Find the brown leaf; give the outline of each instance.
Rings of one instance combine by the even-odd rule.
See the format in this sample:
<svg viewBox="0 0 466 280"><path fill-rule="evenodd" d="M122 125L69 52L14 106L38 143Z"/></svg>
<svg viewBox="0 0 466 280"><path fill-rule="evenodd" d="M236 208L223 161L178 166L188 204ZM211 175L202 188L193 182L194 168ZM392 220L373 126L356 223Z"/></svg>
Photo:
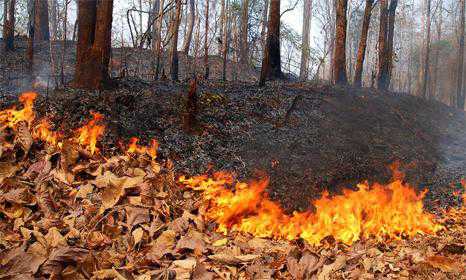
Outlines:
<svg viewBox="0 0 466 280"><path fill-rule="evenodd" d="M274 270L267 267L260 265L256 264L248 267L247 267L246 271L250 279L262 280L266 280L273 279L272 274L273 276Z"/></svg>
<svg viewBox="0 0 466 280"><path fill-rule="evenodd" d="M200 263L198 263L195 268L192 274L192 279L201 280L213 280L215 274L211 272L207 271L207 270L204 264Z"/></svg>
<svg viewBox="0 0 466 280"><path fill-rule="evenodd" d="M451 258L438 255L434 256L431 256L426 259L426 263L435 268L437 268L443 271L444 272L459 272L463 270L464 268L464 264L462 264Z"/></svg>
<svg viewBox="0 0 466 280"><path fill-rule="evenodd" d="M65 246L63 247L55 248L50 254L47 260L41 268L42 273L50 275L51 274L57 274L61 272L67 264L73 263L78 264L83 262L87 255L89 251L82 248Z"/></svg>
<svg viewBox="0 0 466 280"><path fill-rule="evenodd" d="M19 146L24 152L26 154L28 153L33 143L33 139L29 130L27 122L23 121L19 122L17 126L17 130L14 141L15 145Z"/></svg>
<svg viewBox="0 0 466 280"><path fill-rule="evenodd" d="M147 255L150 260L154 260L157 261L162 258L165 254L171 253L174 246L175 246L176 234L173 230L166 230L154 241L150 250Z"/></svg>
<svg viewBox="0 0 466 280"><path fill-rule="evenodd" d="M3 181L3 180L7 178L12 176L19 168L19 166L14 165L8 162L0 162L0 185Z"/></svg>
<svg viewBox="0 0 466 280"><path fill-rule="evenodd" d="M323 264L324 259L311 252L307 251L302 254L299 260L295 257L291 255L287 257L287 264L288 270L292 276L296 279L303 279L307 276L309 276L316 272Z"/></svg>
<svg viewBox="0 0 466 280"><path fill-rule="evenodd" d="M218 253L220 254L216 254L208 256L208 258L216 262L228 265L238 265L244 263L249 263L259 258L261 256L257 255L253 255L251 254L234 256L234 255L223 253Z"/></svg>
<svg viewBox="0 0 466 280"><path fill-rule="evenodd" d="M342 255L338 255L340 256L337 256L334 262L328 265L324 265L321 271L318 275L317 279L320 280L329 280L333 273L343 268L346 264L346 256Z"/></svg>
<svg viewBox="0 0 466 280"><path fill-rule="evenodd" d="M149 209L144 208L140 207L127 206L125 207L126 217L126 222L131 232L132 228L140 224L149 223L150 221L150 213Z"/></svg>
<svg viewBox="0 0 466 280"><path fill-rule="evenodd" d="M196 231L192 230L187 233L187 235L181 237L176 246L176 250L179 251L188 249L189 250L193 250L196 255L200 255L206 251L206 248L205 243L203 239L203 235Z"/></svg>
<svg viewBox="0 0 466 280"><path fill-rule="evenodd" d="M110 268L112 269L105 269L97 271L94 272L93 275L92 279L109 279L126 280L126 278L119 273L115 268Z"/></svg>
<svg viewBox="0 0 466 280"><path fill-rule="evenodd" d="M10 251L4 255L0 255L0 268L1 266L0 275L0 279L6 278L8 276L23 276L27 278L31 276L37 272L39 268L46 260L46 258L42 256L25 252L24 253L23 248L17 248Z"/></svg>
<svg viewBox="0 0 466 280"><path fill-rule="evenodd" d="M189 280L191 279L191 275L196 265L196 260L193 258L187 258L189 259L179 260L175 260L170 267L170 269L174 270L176 274L176 279L183 280Z"/></svg>
<svg viewBox="0 0 466 280"><path fill-rule="evenodd" d="M61 234L56 227L51 227L48 232L45 236L45 238L47 242L48 247L53 248L61 246L66 246L66 244L67 244L65 239Z"/></svg>

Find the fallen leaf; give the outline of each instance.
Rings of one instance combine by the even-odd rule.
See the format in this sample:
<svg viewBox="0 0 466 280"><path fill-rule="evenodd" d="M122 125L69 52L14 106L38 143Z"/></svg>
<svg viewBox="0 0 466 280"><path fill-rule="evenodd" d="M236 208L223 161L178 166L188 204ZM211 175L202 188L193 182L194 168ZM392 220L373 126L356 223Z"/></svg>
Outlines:
<svg viewBox="0 0 466 280"><path fill-rule="evenodd" d="M195 255L200 255L205 252L206 248L205 243L203 239L203 235L197 231L191 230L186 235L181 237L176 246L177 251L186 250L186 249L194 251Z"/></svg>
<svg viewBox="0 0 466 280"><path fill-rule="evenodd" d="M105 269L97 271L94 272L93 275L92 279L109 279L128 280L120 274L115 268L110 268L112 269Z"/></svg>
<svg viewBox="0 0 466 280"><path fill-rule="evenodd" d="M127 206L125 207L126 217L126 223L128 224L129 230L132 230L132 228L140 224L147 223L151 222L150 221L150 216L149 209L144 208L140 207Z"/></svg>
<svg viewBox="0 0 466 280"><path fill-rule="evenodd" d="M0 162L0 184L4 182L2 181L7 178L12 176L19 168L19 166L14 165L8 162Z"/></svg>
<svg viewBox="0 0 466 280"><path fill-rule="evenodd" d="M87 185L80 186L79 189L76 194L75 198L85 198L90 194L93 192L94 187L90 184L85 184Z"/></svg>
<svg viewBox="0 0 466 280"><path fill-rule="evenodd" d="M320 280L330 280L331 275L335 272L341 269L345 266L346 262L346 256L342 255L338 255L340 256L337 256L334 262L328 265L324 265L321 271L318 275L317 279Z"/></svg>
<svg viewBox="0 0 466 280"><path fill-rule="evenodd" d="M222 238L224 239L220 239L216 241L213 244L212 242L212 246L216 247L220 247L224 246L228 243L228 239L226 238Z"/></svg>
<svg viewBox="0 0 466 280"><path fill-rule="evenodd" d="M33 143L33 139L29 130L29 128L27 122L23 121L22 121L18 123L17 128L17 132L15 136L14 143L14 144L19 146L24 152L26 154L28 153Z"/></svg>
<svg viewBox="0 0 466 280"><path fill-rule="evenodd" d="M196 265L196 260L193 258L187 258L189 259L179 260L175 260L170 267L170 269L174 270L176 274L176 279L179 280L189 280L191 279L191 275Z"/></svg>
<svg viewBox="0 0 466 280"><path fill-rule="evenodd" d="M171 253L174 246L175 246L176 232L172 230L166 230L154 241L150 250L147 255L147 257L151 260L157 260L157 261L162 258L165 254L170 253Z"/></svg>
<svg viewBox="0 0 466 280"><path fill-rule="evenodd" d="M459 272L463 270L464 268L464 263L463 265L455 260L451 258L443 256L437 255L435 256L431 256L426 258L426 263L435 268L437 268L443 271L444 272Z"/></svg>
<svg viewBox="0 0 466 280"><path fill-rule="evenodd" d="M133 231L132 232L133 239L134 241L134 245L137 245L142 239L144 232L142 228L139 227L137 228Z"/></svg>
<svg viewBox="0 0 466 280"><path fill-rule="evenodd" d="M63 269L65 265L72 263L78 264L83 262L89 251L85 249L76 247L65 246L66 247L55 248L50 254L46 262L42 265L41 269L42 273L50 275L51 274L56 274L60 273Z"/></svg>

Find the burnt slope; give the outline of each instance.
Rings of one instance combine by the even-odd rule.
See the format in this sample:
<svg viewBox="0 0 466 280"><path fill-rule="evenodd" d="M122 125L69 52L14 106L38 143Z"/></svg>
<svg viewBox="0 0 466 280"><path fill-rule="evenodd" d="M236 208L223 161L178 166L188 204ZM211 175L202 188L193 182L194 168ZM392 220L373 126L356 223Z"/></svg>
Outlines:
<svg viewBox="0 0 466 280"><path fill-rule="evenodd" d="M109 148L120 138L126 139L137 134L145 141L154 136L161 142L161 157L173 159L179 172L193 174L204 172L211 162L216 169L234 170L244 178L250 178L259 170L266 171L271 177L270 193L272 198L280 200L287 209L302 209L308 207L309 199L318 195L324 189L338 191L341 186L353 186L362 180L385 181L391 178L387 166L398 159L404 165L408 181L415 185L432 189L431 198L451 203L452 193L449 184L466 176L466 119L464 113L437 102L429 102L413 96L392 93L302 84L271 84L264 88L259 88L253 84L212 82L199 84L200 122L197 135L188 135L182 131L181 116L184 109L183 101L187 91L187 85L168 82L160 82L153 84L124 80L119 89L97 93L82 92L71 90L49 92L48 96L42 95L39 101L40 115L50 115L62 130L69 131L88 116L88 110L100 111L106 115L108 128L105 143Z"/></svg>

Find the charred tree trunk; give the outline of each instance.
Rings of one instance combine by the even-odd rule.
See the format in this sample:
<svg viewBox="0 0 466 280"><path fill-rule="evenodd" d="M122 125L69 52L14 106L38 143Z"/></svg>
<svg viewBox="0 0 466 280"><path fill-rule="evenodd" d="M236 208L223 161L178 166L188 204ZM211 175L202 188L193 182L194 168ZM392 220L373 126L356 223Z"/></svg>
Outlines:
<svg viewBox="0 0 466 280"><path fill-rule="evenodd" d="M159 14L158 14L156 31L156 35L154 39L155 41L156 46L154 55L156 56L155 71L155 79L158 79L160 74L160 66L162 50L162 39L161 35L163 20L164 12L163 14L164 6L164 0L160 0Z"/></svg>
<svg viewBox="0 0 466 280"><path fill-rule="evenodd" d="M392 76L393 64L394 55L393 51L394 39L394 32L396 15L396 11L398 4L398 0L391 0L389 7L388 14L388 26L387 43L387 47L388 69L388 87L390 84Z"/></svg>
<svg viewBox="0 0 466 280"><path fill-rule="evenodd" d="M249 62L248 59L248 31L249 13L248 15L249 9L249 0L243 0L242 2L241 19L241 24L240 45L240 64L243 69L243 70L248 69Z"/></svg>
<svg viewBox="0 0 466 280"><path fill-rule="evenodd" d="M109 85L110 80L108 70L111 48L111 34L112 22L113 0L79 0L78 5L78 34L77 55L74 80L74 86L78 88L89 89L102 89Z"/></svg>
<svg viewBox="0 0 466 280"><path fill-rule="evenodd" d="M431 0L426 0L426 16L427 14L426 21L426 27L427 27L425 44L424 65L423 70L422 89L421 93L423 98L427 98L427 92L429 81L430 60L431 38Z"/></svg>
<svg viewBox="0 0 466 280"><path fill-rule="evenodd" d="M259 86L264 86L267 79L279 79L284 77L281 70L280 37L280 0L271 0L269 13L266 46L263 57Z"/></svg>
<svg viewBox="0 0 466 280"><path fill-rule="evenodd" d="M346 64L346 47L347 25L347 0L338 0L336 12L336 26L335 39L334 62L333 68L334 78L334 84L345 85L348 83L347 79Z"/></svg>
<svg viewBox="0 0 466 280"><path fill-rule="evenodd" d="M4 50L7 51L13 51L14 49L14 38L15 20L15 16L16 0L4 0L3 26L3 30Z"/></svg>
<svg viewBox="0 0 466 280"><path fill-rule="evenodd" d="M378 51L378 57L379 59L377 83L379 89L384 90L388 89L389 85L389 67L387 53L387 46L388 24L388 5L387 0L380 0L380 19L379 28Z"/></svg>
<svg viewBox="0 0 466 280"><path fill-rule="evenodd" d="M465 0L460 0L460 26L459 44L458 55L458 60L457 79L456 104L458 109L464 110L465 102L465 96L463 92L463 81L464 59L465 37Z"/></svg>
<svg viewBox="0 0 466 280"><path fill-rule="evenodd" d="M171 79L174 81L178 80L179 65L178 50L178 43L179 27L181 16L181 9L182 5L181 0L176 0L176 9L172 23L172 33L173 31L172 40L172 44L170 54L170 59L171 63L170 72Z"/></svg>
<svg viewBox="0 0 466 280"><path fill-rule="evenodd" d="M204 79L208 79L209 77L209 65L208 52L209 48L208 44L209 24L209 0L206 0L205 20L205 28L204 47L204 67L205 71L204 75Z"/></svg>
<svg viewBox="0 0 466 280"><path fill-rule="evenodd" d="M304 81L308 79L309 73L309 67L310 45L310 33L312 14L312 0L304 0L303 19L302 43L301 65L300 66L300 79Z"/></svg>
<svg viewBox="0 0 466 280"><path fill-rule="evenodd" d="M49 26L49 18L48 1L40 0L35 0L35 11L34 16L35 34L34 38L36 42L49 41L50 37Z"/></svg>
<svg viewBox="0 0 466 280"><path fill-rule="evenodd" d="M362 87L362 80L363 68L365 59L365 55L367 47L367 39L370 26L370 21L371 19L374 0L366 0L366 5L365 9L363 22L361 36L358 50L356 67L355 71L354 84L355 87Z"/></svg>

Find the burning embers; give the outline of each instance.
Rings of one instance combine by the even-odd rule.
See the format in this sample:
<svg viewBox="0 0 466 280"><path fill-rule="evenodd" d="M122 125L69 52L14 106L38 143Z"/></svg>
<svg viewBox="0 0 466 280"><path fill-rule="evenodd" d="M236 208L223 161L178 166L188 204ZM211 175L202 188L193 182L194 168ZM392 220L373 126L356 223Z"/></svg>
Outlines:
<svg viewBox="0 0 466 280"><path fill-rule="evenodd" d="M278 204L270 200L265 191L268 184L268 179L247 183L236 182L231 174L224 172L218 172L211 176L204 175L190 178L180 177L180 183L200 192L205 212L205 218L216 223L218 232L225 233L235 231L249 233L255 236L291 240L301 238L314 245L321 245L326 238L331 237L340 243L351 244L360 239L373 238L377 240L398 239L405 237L412 237L418 234L433 234L442 229L441 225L435 222L433 214L424 212L422 202L425 192L417 194L412 187L404 183L400 174L394 170L394 178L388 185L362 183L358 185L358 190L344 190L343 194L334 196L324 193L320 199L313 201L315 211L286 214ZM0 112L0 124L2 129L7 127L15 129L21 121L28 124L34 139L40 140L60 149L65 141L64 134L53 130L48 118L35 121L33 106L36 93L25 93L19 99L23 104L23 110L10 109ZM69 140L75 143L92 155L98 152L97 143L104 133L103 115L92 112L92 119L76 131ZM149 146L139 146L137 138L131 138L126 150L127 154L144 154L155 160L157 155L158 143L154 139Z"/></svg>
<svg viewBox="0 0 466 280"><path fill-rule="evenodd" d="M15 129L20 122L26 122L30 129L32 137L37 140L40 140L50 145L58 148L62 148L64 139L64 134L58 131L51 130L52 126L49 119L45 118L35 121L34 104L34 100L38 97L36 93L25 93L20 96L19 100L23 105L23 109L18 110L14 107L0 112L0 127L2 130L7 127ZM82 127L78 128L70 140L80 146L83 150L92 155L99 151L97 145L99 139L103 136L105 131L104 118L102 114L95 112L90 112L92 118L85 124ZM127 153L132 154L147 154L154 161L157 154L158 144L154 138L149 147L137 145L138 138L131 138L128 146Z"/></svg>

